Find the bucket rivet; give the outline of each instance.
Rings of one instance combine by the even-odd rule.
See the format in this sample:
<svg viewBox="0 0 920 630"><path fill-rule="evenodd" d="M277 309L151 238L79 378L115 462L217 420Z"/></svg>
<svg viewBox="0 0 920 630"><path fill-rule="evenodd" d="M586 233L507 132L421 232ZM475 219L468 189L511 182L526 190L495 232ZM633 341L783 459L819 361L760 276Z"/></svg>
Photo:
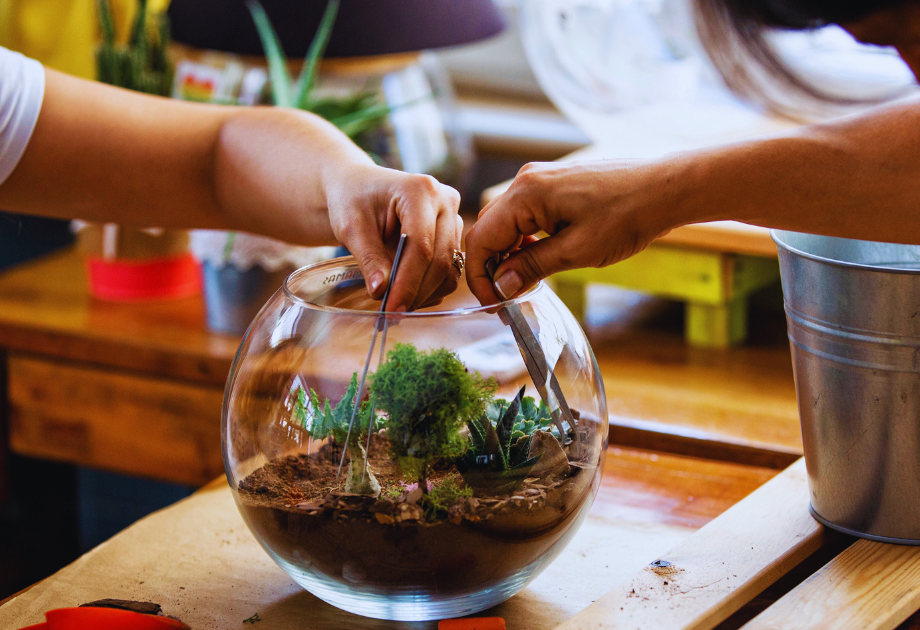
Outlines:
<svg viewBox="0 0 920 630"><path fill-rule="evenodd" d="M671 566L671 562L664 560L657 560L653 562L652 561L651 566L657 568L663 568Z"/></svg>

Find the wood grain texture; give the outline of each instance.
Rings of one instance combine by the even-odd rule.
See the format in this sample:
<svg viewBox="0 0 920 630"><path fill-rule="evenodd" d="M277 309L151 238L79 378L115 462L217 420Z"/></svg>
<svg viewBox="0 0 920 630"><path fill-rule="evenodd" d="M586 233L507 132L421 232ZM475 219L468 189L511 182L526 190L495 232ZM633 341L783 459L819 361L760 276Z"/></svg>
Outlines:
<svg viewBox="0 0 920 630"><path fill-rule="evenodd" d="M9 363L10 444L12 451L20 454L63 461L101 469L191 485L201 485L221 474L223 469L220 433L220 413L223 393L221 388L201 386L147 376L63 363L10 352Z"/></svg>
<svg viewBox="0 0 920 630"><path fill-rule="evenodd" d="M706 525L775 476L778 472L773 469L693 458L644 450L612 447L608 449L601 485L592 510L592 515L612 520L685 526L696 529Z"/></svg>
<svg viewBox="0 0 920 630"><path fill-rule="evenodd" d="M837 630L890 630L896 628L920 607L920 547L889 545L866 540L859 540L798 586L744 626L744 630L803 630L833 628Z"/></svg>
<svg viewBox="0 0 920 630"><path fill-rule="evenodd" d="M710 630L822 545L823 529L808 513L808 495L804 460L800 460L659 559L671 563L662 569L650 565L561 626L557 630L617 629L694 630Z"/></svg>
<svg viewBox="0 0 920 630"><path fill-rule="evenodd" d="M613 423L624 427L622 433L655 432L685 437L697 442L705 441L774 452L781 458L803 453L798 407L781 299L776 310L756 309L752 312L750 325L753 337L748 345L728 350L709 350L690 347L684 341L680 308L672 303L609 287L589 286L586 330L603 377L609 412ZM668 450L664 444L636 442L632 446ZM691 455L714 457L712 450L681 451Z"/></svg>
<svg viewBox="0 0 920 630"><path fill-rule="evenodd" d="M362 618L336 609L297 587L256 543L240 518L225 482L150 516L0 608L0 628L16 628L40 620L44 610L107 597L162 602L166 614L175 615L199 630L243 627L240 622L258 611L260 629L339 628L378 630L436 630L436 622L403 623ZM776 471L623 449L611 451L605 471L605 482L585 523L560 556L520 594L481 615L504 617L510 629L549 630L578 612L615 583L625 579L655 557L692 534L684 508L688 492L696 493L691 521L707 521Z"/></svg>
<svg viewBox="0 0 920 630"><path fill-rule="evenodd" d="M134 303L119 303L96 300L88 296L82 257L71 248L0 273L0 346L8 348L101 365L147 372L163 376L214 385L223 386L239 342L239 337L211 333L205 327L205 311L202 297Z"/></svg>

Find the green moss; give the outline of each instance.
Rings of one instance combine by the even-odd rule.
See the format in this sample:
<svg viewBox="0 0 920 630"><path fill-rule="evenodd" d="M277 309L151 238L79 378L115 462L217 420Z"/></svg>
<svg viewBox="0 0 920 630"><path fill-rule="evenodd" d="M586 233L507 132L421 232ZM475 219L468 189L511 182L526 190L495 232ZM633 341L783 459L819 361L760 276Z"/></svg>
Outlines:
<svg viewBox="0 0 920 630"><path fill-rule="evenodd" d="M393 455L402 465L406 472L414 474L423 492L427 491L427 467L433 459L458 457L467 449L467 442L459 432L468 422L482 415L496 388L495 381L483 379L478 373L470 374L455 353L443 348L422 353L410 344L396 344L373 377L371 390L375 398L377 407L387 413L387 434Z"/></svg>
<svg viewBox="0 0 920 630"><path fill-rule="evenodd" d="M451 506L461 499L474 496L472 488L460 486L454 477L448 477L419 500L418 504L424 511L425 517L430 521L434 521L440 516L446 515Z"/></svg>

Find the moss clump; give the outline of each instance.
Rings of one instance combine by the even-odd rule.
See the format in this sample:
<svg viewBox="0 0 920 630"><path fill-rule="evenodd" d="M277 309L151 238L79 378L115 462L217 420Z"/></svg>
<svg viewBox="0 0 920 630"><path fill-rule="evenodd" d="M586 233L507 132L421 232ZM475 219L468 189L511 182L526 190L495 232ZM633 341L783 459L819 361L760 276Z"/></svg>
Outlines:
<svg viewBox="0 0 920 630"><path fill-rule="evenodd" d="M396 344L373 376L372 391L378 408L387 413L387 434L392 452L407 472L414 475L423 491L427 494L427 473L429 464L435 459L459 457L467 449L467 442L459 432L468 422L482 415L496 388L495 381L483 379L478 373L470 374L456 354L444 348L422 353L410 344Z"/></svg>
<svg viewBox="0 0 920 630"><path fill-rule="evenodd" d="M434 521L439 517L446 516L450 508L459 500L473 496L473 490L469 487L461 487L453 477L448 477L419 500L418 504L423 510L427 520Z"/></svg>

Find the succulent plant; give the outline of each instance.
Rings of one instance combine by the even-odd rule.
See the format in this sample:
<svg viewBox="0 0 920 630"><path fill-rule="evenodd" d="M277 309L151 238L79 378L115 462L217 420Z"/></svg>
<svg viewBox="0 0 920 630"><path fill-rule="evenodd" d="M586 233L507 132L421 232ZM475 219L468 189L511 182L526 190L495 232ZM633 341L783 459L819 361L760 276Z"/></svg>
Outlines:
<svg viewBox="0 0 920 630"><path fill-rule="evenodd" d="M332 123L350 138L356 141L362 134L381 126L391 111L391 107L378 101L377 95L373 91L365 90L343 97L316 98L314 94L319 65L329 41L341 0L329 0L318 30L307 52L300 74L295 83L288 69L287 58L269 18L262 6L255 0L250 0L247 4L259 34L267 60L271 82L273 102L276 106L298 108L318 115Z"/></svg>
<svg viewBox="0 0 920 630"><path fill-rule="evenodd" d="M466 484L473 488L497 494L511 491L519 487L530 471L539 462L540 456L529 457L532 434L552 423L545 405L536 405L533 399L522 397L526 388L522 388L511 402L499 399L491 402L480 417L468 423L469 434L469 446L466 452L454 461Z"/></svg>
<svg viewBox="0 0 920 630"><path fill-rule="evenodd" d="M344 395L334 407L328 398L321 406L320 397L311 388L309 397L303 387L299 387L291 392L291 404L294 416L303 428L314 439L321 440L331 437L336 443L345 447L348 453L350 461L345 488L346 492L376 496L380 494L380 486L367 461L367 455L364 445L369 432L373 433L382 427L382 420L376 416L372 401L362 401L355 417L354 426L348 431L358 386L357 373L354 373Z"/></svg>

